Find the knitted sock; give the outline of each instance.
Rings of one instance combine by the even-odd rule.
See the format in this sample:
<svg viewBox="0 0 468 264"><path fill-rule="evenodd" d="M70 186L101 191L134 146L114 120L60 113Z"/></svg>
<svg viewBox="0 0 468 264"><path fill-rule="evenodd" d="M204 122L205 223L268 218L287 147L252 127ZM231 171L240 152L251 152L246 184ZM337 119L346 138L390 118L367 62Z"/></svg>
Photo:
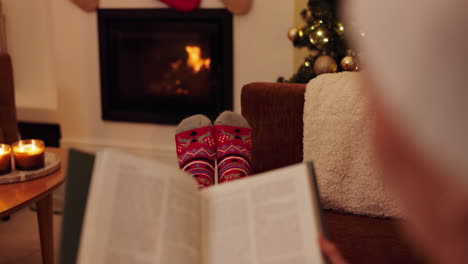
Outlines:
<svg viewBox="0 0 468 264"><path fill-rule="evenodd" d="M216 150L215 141L213 137L214 133L211 121L205 115L196 115L185 119L177 126L175 137L178 161L180 168L184 171L192 175L198 182L199 188L203 188L214 184L215 162Z"/></svg>
<svg viewBox="0 0 468 264"><path fill-rule="evenodd" d="M216 119L214 128L217 147L218 175L218 182L220 183L233 180L244 177L249 175L250 171L251 151L251 129L248 123L241 115L231 112L225 111Z"/></svg>

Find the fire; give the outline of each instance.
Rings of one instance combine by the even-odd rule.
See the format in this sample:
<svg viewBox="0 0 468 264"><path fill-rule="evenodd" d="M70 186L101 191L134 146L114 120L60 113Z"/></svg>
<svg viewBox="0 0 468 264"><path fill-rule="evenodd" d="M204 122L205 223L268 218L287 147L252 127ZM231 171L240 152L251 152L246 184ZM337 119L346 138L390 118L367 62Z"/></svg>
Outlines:
<svg viewBox="0 0 468 264"><path fill-rule="evenodd" d="M203 59L201 56L201 48L198 46L186 46L185 49L188 55L187 61L187 65L192 68L195 73L199 72L202 68L210 69L211 58Z"/></svg>

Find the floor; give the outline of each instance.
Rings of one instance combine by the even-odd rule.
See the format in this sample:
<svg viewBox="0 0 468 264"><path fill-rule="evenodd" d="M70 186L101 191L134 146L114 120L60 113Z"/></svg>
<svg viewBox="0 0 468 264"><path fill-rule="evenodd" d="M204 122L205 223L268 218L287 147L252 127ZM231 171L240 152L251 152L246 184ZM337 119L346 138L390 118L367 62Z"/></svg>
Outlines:
<svg viewBox="0 0 468 264"><path fill-rule="evenodd" d="M25 208L11 215L10 221L0 221L0 264L38 264L42 263L41 258L40 244L36 213L29 208ZM55 252L57 255L59 242L61 222L61 215L54 215L54 236Z"/></svg>

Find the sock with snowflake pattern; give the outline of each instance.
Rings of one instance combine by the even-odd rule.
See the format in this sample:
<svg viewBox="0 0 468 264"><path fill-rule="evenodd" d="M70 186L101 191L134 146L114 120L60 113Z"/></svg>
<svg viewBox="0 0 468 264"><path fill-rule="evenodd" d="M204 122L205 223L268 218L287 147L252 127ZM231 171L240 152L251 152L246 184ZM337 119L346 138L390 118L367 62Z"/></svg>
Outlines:
<svg viewBox="0 0 468 264"><path fill-rule="evenodd" d="M175 138L178 161L180 168L194 177L197 181L200 189L214 184L216 147L214 137L213 127L211 122L205 115L196 115L185 119L177 126Z"/></svg>
<svg viewBox="0 0 468 264"><path fill-rule="evenodd" d="M251 128L247 121L239 114L233 112L225 111L216 119L214 127L217 150L218 178L218 182L221 183L248 176L250 172L251 150Z"/></svg>

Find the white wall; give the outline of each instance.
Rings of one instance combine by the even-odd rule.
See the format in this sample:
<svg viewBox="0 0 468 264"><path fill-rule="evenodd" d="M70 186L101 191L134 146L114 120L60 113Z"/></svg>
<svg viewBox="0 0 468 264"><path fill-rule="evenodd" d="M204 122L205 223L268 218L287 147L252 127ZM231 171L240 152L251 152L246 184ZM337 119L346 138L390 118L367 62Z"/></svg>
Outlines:
<svg viewBox="0 0 468 264"><path fill-rule="evenodd" d="M62 131L62 146L93 150L103 147L114 147L175 163L175 153L173 140L174 126L103 121L101 119L97 18L96 12L88 13L84 12L67 0L41 0L42 7L48 10L40 12L49 17L41 17L40 21L46 21L52 25L44 38L52 49L50 56L41 55L48 58L37 58L38 62L52 60L51 65L47 65L53 73L53 77L55 90L41 90L49 95L58 97L56 110L49 116L49 120L60 123ZM294 1L274 0L254 0L251 12L244 16L234 16L234 110L240 113L240 97L241 87L247 83L257 81L267 81L274 82L278 76L288 76L292 75L293 48L286 36L287 29L291 26L294 14ZM101 0L100 8L165 8L164 4L155 0ZM35 116L39 112L19 109L19 119L38 119L44 115ZM221 0L202 0L202 8L223 8ZM36 0L6 0L32 3L40 2ZM30 43L21 49L31 49L35 44ZM26 86L27 92L33 94L33 88ZM29 34L34 30L21 29ZM30 104L27 108L34 109L36 105ZM18 44L13 39L9 46ZM26 70L18 66L20 72Z"/></svg>
<svg viewBox="0 0 468 264"><path fill-rule="evenodd" d="M14 79L16 95L16 104L20 112L30 112L34 120L47 122L56 119L55 115L58 108L57 87L55 86L52 39L53 35L50 17L51 13L50 5L46 2L42 1L24 0L1 0L4 4L4 10L6 21L7 43L8 51L12 58L12 62L14 70Z"/></svg>

